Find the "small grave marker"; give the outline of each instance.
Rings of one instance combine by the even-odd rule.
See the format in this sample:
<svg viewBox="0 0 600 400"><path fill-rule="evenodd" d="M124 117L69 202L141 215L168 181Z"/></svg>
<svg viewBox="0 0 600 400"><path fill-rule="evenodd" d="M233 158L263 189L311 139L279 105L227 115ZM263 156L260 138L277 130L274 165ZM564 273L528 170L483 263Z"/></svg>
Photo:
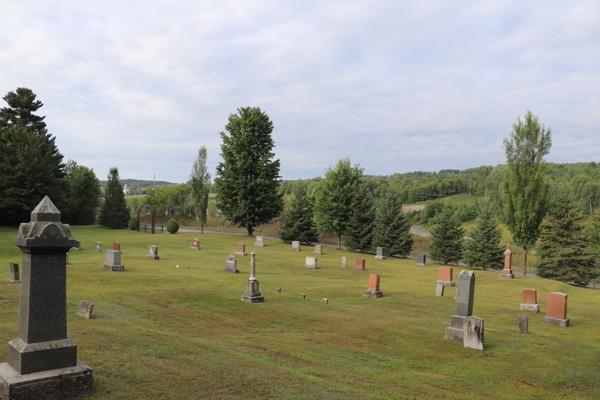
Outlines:
<svg viewBox="0 0 600 400"><path fill-rule="evenodd" d="M383 293L380 289L380 276L377 274L369 274L368 279L368 289L364 291L364 295L365 297L374 298L378 298L383 297Z"/></svg>
<svg viewBox="0 0 600 400"><path fill-rule="evenodd" d="M567 317L567 311L568 295L564 293L558 292L552 292L548 293L547 304L547 314L544 318L544 322L548 324L556 325L562 327L569 327L569 320Z"/></svg>
<svg viewBox="0 0 600 400"><path fill-rule="evenodd" d="M356 261L356 270L363 271L367 270L366 269L366 262L364 258L357 258Z"/></svg>
<svg viewBox="0 0 600 400"><path fill-rule="evenodd" d="M237 245L236 252L235 254L245 256L248 254L245 251L245 244L241 243L238 243Z"/></svg>
<svg viewBox="0 0 600 400"><path fill-rule="evenodd" d="M200 242L198 238L194 238L192 242L192 244L191 249L198 250L200 250Z"/></svg>
<svg viewBox="0 0 600 400"><path fill-rule="evenodd" d="M378 259L385 259L386 257L384 255L384 248L382 247L377 247L376 250L376 254L375 258Z"/></svg>
<svg viewBox="0 0 600 400"><path fill-rule="evenodd" d="M348 266L348 258L346 257L341 257L341 266L339 267L343 268L347 268Z"/></svg>
<svg viewBox="0 0 600 400"><path fill-rule="evenodd" d="M315 245L315 248L314 253L317 254L321 255L325 253L322 250L322 246L320 245Z"/></svg>
<svg viewBox="0 0 600 400"><path fill-rule="evenodd" d="M455 286L455 282L453 280L453 268L451 267L440 267L438 271L438 279L435 284L440 284L447 287L453 287Z"/></svg>
<svg viewBox="0 0 600 400"><path fill-rule="evenodd" d="M264 236L256 236L256 242L253 244L256 246L260 246L262 247L267 246L264 241Z"/></svg>
<svg viewBox="0 0 600 400"><path fill-rule="evenodd" d="M224 271L236 273L239 273L239 270L237 268L237 262L236 258L232 255L229 255L227 259L225 259L225 264Z"/></svg>
<svg viewBox="0 0 600 400"><path fill-rule="evenodd" d="M9 268L11 276L11 279L8 281L12 283L17 283L21 282L19 271L19 265L20 264L16 263L9 262Z"/></svg>
<svg viewBox="0 0 600 400"><path fill-rule="evenodd" d="M103 265L103 270L120 271L124 271L124 265L121 264L121 252L117 250L107 250L105 253L105 262Z"/></svg>
<svg viewBox="0 0 600 400"><path fill-rule="evenodd" d="M523 302L520 306L520 310L534 312L538 313L540 310L540 304L537 303L537 293L536 289L523 289Z"/></svg>
<svg viewBox="0 0 600 400"><path fill-rule="evenodd" d="M148 259L150 259L159 260L160 258L159 254L159 250L158 246L154 245L150 245L149 247L148 245L148 256L147 254Z"/></svg>
<svg viewBox="0 0 600 400"><path fill-rule="evenodd" d="M101 243L102 242L98 241L96 243L96 252L100 252L102 251L101 247Z"/></svg>
<svg viewBox="0 0 600 400"><path fill-rule="evenodd" d="M421 266L425 266L426 264L426 255L424 254L418 254L416 257L416 264Z"/></svg>
<svg viewBox="0 0 600 400"><path fill-rule="evenodd" d="M317 269L321 268L318 265L318 261L317 257L309 256L307 256L305 260L305 264L304 267L306 268Z"/></svg>
<svg viewBox="0 0 600 400"><path fill-rule="evenodd" d="M298 241L292 241L292 246L290 250L293 251L301 251L300 246L300 242Z"/></svg>
<svg viewBox="0 0 600 400"><path fill-rule="evenodd" d="M118 242L113 242L112 245L112 250L120 251L120 243Z"/></svg>
<svg viewBox="0 0 600 400"><path fill-rule="evenodd" d="M528 316L526 315L519 315L517 318L517 332L520 334L528 334Z"/></svg>
<svg viewBox="0 0 600 400"><path fill-rule="evenodd" d="M484 350L484 320L475 316L470 316L465 318L464 323L464 347L479 350Z"/></svg>
<svg viewBox="0 0 600 400"><path fill-rule="evenodd" d="M92 318L92 313L94 306L94 305L91 301L85 300L81 300L79 309L78 310L77 315L78 315L85 318L90 319Z"/></svg>
<svg viewBox="0 0 600 400"><path fill-rule="evenodd" d="M306 294L300 293L299 297L302 299L306 299Z"/></svg>

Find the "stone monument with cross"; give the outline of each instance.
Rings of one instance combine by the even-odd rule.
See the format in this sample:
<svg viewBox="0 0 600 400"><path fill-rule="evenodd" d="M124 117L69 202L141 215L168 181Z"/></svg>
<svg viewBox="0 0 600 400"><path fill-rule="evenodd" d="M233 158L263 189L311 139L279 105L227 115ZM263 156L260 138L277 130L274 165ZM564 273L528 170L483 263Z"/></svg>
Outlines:
<svg viewBox="0 0 600 400"><path fill-rule="evenodd" d="M48 398L65 399L77 398L91 394L93 387L93 377L91 368L77 359L77 347L67 332L67 279L66 256L67 251L79 243L72 237L70 226L61 222L61 213L46 195L31 214L31 222L21 224L15 241L23 254L23 271L20 298L20 321L18 337L8 342L8 362L0 365L0 399L41 399Z"/></svg>

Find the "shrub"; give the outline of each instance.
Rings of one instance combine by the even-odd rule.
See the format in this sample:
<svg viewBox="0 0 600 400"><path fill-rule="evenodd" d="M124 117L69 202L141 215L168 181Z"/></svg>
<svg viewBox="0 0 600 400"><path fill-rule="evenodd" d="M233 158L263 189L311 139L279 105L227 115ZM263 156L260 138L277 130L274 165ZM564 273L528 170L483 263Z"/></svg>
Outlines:
<svg viewBox="0 0 600 400"><path fill-rule="evenodd" d="M172 234L174 234L178 232L179 228L179 224L176 220L172 218L173 219L168 220L167 227L167 231Z"/></svg>
<svg viewBox="0 0 600 400"><path fill-rule="evenodd" d="M136 217L132 216L129 220L128 224L128 228L131 230L136 230L138 227L138 222Z"/></svg>

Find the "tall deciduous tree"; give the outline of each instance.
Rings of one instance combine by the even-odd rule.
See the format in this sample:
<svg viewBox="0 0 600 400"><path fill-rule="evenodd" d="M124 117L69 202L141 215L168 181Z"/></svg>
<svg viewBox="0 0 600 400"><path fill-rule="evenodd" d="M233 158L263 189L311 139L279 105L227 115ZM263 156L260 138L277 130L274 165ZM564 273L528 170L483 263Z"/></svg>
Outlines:
<svg viewBox="0 0 600 400"><path fill-rule="evenodd" d="M127 228L130 215L130 210L126 203L122 186L119 180L119 176L118 169L114 167L110 169L107 186L104 192L104 201L101 208L98 220L98 223L108 228L121 229Z"/></svg>
<svg viewBox="0 0 600 400"><path fill-rule="evenodd" d="M0 224L16 224L29 219L31 211L47 194L59 209L65 209L64 195L65 190L63 157L56 146L54 137L47 132L46 125L43 121L45 117L34 114L43 104L30 89L18 88L16 93L10 92L2 98L8 103L8 107L0 108Z"/></svg>
<svg viewBox="0 0 600 400"><path fill-rule="evenodd" d="M341 240L342 234L346 233L352 214L352 205L363 171L358 165L352 166L349 158L345 158L338 160L335 168L329 167L325 174L324 178L317 187L315 193L315 220L317 227L325 231L337 234L338 238L338 249L341 248Z"/></svg>
<svg viewBox="0 0 600 400"><path fill-rule="evenodd" d="M436 224L431 230L431 236L432 242L429 247L431 258L437 261L442 261L446 264L453 262L457 262L461 259L463 251L462 242L464 231L460 226L461 222L454 213L453 207L445 206L443 212L435 217Z"/></svg>
<svg viewBox="0 0 600 400"><path fill-rule="evenodd" d="M201 233L203 233L203 227L207 220L207 215L211 176L206 165L207 159L207 150L206 146L201 146L196 159L193 164L189 182L191 184L192 194L196 216L200 223L201 227Z"/></svg>
<svg viewBox="0 0 600 400"><path fill-rule="evenodd" d="M253 228L269 221L273 218L279 216L283 208L283 197L278 193L280 160L273 160L274 155L272 151L274 144L271 136L273 129L273 124L266 113L262 112L259 107L238 107L237 113L229 116L228 124L224 127L227 133L220 132L223 143L221 147L223 161L217 166L215 183L217 191L217 205L228 220L241 226L247 228L248 235L252 235Z"/></svg>
<svg viewBox="0 0 600 400"><path fill-rule="evenodd" d="M300 185L294 189L289 209L284 211L281 218L281 229L279 232L280 239L285 242L298 241L308 244L313 243L318 241L319 235L313 220L313 206L311 200L307 195L306 186Z"/></svg>
<svg viewBox="0 0 600 400"><path fill-rule="evenodd" d="M558 280L564 282L571 282L577 285L585 285L598 276L595 264L595 258L593 252L589 249L581 221L581 214L574 210L568 195L564 195L560 200L550 216L548 223L543 225L543 229L536 253L539 258L535 265L537 275L541 277Z"/></svg>
<svg viewBox="0 0 600 400"><path fill-rule="evenodd" d="M66 166L66 181L67 191L65 221L75 225L89 225L96 223L96 214L101 195L100 183L93 170L86 167L78 165L75 161L69 160Z"/></svg>
<svg viewBox="0 0 600 400"><path fill-rule="evenodd" d="M356 250L364 252L372 251L373 243L373 231L376 214L376 210L373 203L373 196L366 183L361 183L359 186L352 203L351 217L348 225L344 239L344 243L345 247L351 250Z"/></svg>
<svg viewBox="0 0 600 400"><path fill-rule="evenodd" d="M397 193L390 189L380 203L377 212L374 224L373 239L373 247L384 247L384 254L388 256L399 255L404 257L408 255L412 249L413 243L413 239L410 233L410 227L404 215L402 208L402 204Z"/></svg>
<svg viewBox="0 0 600 400"><path fill-rule="evenodd" d="M523 122L520 118L513 125L513 131L509 137L504 140L504 148L509 168L505 178L504 191L504 220L513 237L513 242L524 249L524 275L526 275L528 254L529 250L535 245L540 233L540 225L548 210L549 198L549 187L545 180L544 173L545 169L544 156L549 153L551 145L551 128L546 129L531 112L527 111Z"/></svg>
<svg viewBox="0 0 600 400"><path fill-rule="evenodd" d="M501 231L497 227L497 223L493 211L493 204L487 200L479 204L478 216L476 220L476 226L469 234L471 240L466 241L465 252L465 261L468 265L481 267L485 270L490 269L498 270L503 268L503 254L504 248L500 246L500 242L502 235Z"/></svg>

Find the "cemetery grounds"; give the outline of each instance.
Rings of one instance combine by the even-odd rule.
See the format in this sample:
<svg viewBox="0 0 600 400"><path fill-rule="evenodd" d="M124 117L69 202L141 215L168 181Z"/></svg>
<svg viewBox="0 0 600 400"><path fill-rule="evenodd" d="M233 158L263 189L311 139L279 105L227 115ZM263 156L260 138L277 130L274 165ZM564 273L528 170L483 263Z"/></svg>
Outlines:
<svg viewBox="0 0 600 400"><path fill-rule="evenodd" d="M319 270L304 268L305 256L314 256L312 246L302 246L302 252L291 252L289 244L266 238L267 247L253 246L254 237L209 233L148 234L125 230L73 226L73 238L82 242L82 251L70 250L68 272L68 330L78 348L78 358L94 369L95 393L89 399L445 399L518 398L529 399L600 398L600 290L573 287L559 282L518 275L515 280L499 279L499 271L476 271L474 315L485 319L485 352L465 349L461 342L443 340L444 332L454 313L456 288L446 288L444 297L435 297L435 282L439 265L415 266L415 259L375 259L374 254L361 254L324 247L325 255L318 255ZM14 244L17 228L0 227L0 262L4 267L0 276L0 343L0 362L7 361L7 342L16 337L19 323L19 284L9 283L8 262L22 263L20 251ZM251 256L236 256L239 274L223 272L225 258L235 252L237 242L245 242L247 252L255 251L257 276L265 303L249 304L241 301L247 282ZM567 292L569 328L544 325L547 292ZM516 322L524 288L536 288L542 311L538 314L529 313L529 335L516 334ZM120 242L125 272L103 271L104 253L95 252L95 241L101 241L103 250L110 249L111 242ZM369 272L379 274L384 297L377 299L363 297ZM94 302L93 320L76 316L80 299ZM147 259L148 245L159 245L160 260ZM355 258L366 258L366 272L355 271ZM190 249L193 237L199 237L201 250ZM348 256L348 269L340 268L340 256ZM459 270L468 268L454 266L454 280L458 283Z"/></svg>

